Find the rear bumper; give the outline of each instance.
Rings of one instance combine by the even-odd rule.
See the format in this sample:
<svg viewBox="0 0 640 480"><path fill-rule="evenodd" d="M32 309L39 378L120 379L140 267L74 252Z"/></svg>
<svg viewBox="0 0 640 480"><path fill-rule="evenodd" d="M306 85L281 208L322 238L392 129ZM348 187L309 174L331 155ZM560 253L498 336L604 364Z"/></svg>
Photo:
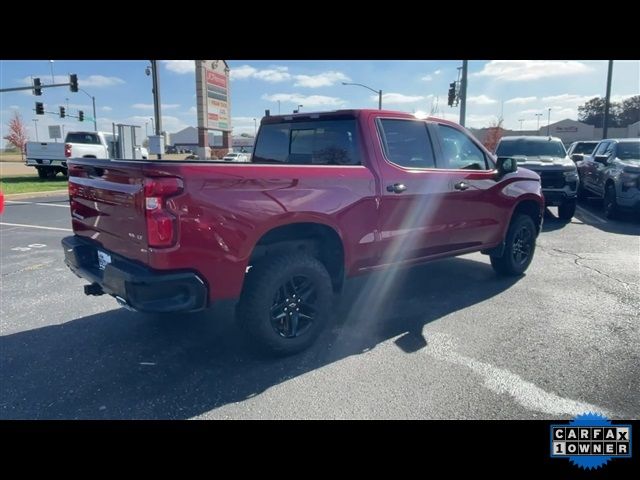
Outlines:
<svg viewBox="0 0 640 480"><path fill-rule="evenodd" d="M105 293L113 296L124 306L141 312L190 312L202 310L207 307L208 291L207 285L195 272L185 271L156 271L101 248L95 242L75 236L69 236L62 240L66 264L76 275L91 282L90 294L100 294ZM111 256L111 261L103 270L98 267L98 249Z"/></svg>
<svg viewBox="0 0 640 480"><path fill-rule="evenodd" d="M37 159L33 159L27 158L24 164L28 166L41 167L58 167L67 168L67 164L66 160L53 160Z"/></svg>

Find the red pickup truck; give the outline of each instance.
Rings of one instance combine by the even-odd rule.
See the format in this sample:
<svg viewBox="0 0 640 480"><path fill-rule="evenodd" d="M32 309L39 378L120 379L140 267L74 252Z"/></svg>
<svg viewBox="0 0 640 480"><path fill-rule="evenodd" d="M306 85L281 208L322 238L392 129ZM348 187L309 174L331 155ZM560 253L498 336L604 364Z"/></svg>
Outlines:
<svg viewBox="0 0 640 480"><path fill-rule="evenodd" d="M62 240L66 262L73 272L91 282L84 290L89 295L111 294L126 308L148 312L184 312L201 310L221 299L238 299L236 313L247 334L263 349L280 354L292 354L309 346L328 322L333 295L340 291L345 278L391 266L415 265L433 259L480 251L489 255L497 274L522 275L532 260L544 206L539 176L506 157L496 160L472 135L456 124L435 118L417 119L410 114L380 110L347 110L264 117L250 163L100 160L69 160L69 192L74 235Z"/></svg>

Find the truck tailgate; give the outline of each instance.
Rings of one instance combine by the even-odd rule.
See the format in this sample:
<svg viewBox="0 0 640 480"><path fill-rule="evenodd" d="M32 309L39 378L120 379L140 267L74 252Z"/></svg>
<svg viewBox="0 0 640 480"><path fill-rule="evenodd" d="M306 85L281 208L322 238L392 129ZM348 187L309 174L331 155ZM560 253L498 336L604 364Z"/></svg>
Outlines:
<svg viewBox="0 0 640 480"><path fill-rule="evenodd" d="M131 259L147 263L148 256L143 178L143 166L138 162L114 161L106 159L75 159L69 162L69 188L72 225L75 234L96 241L108 250L116 252Z"/></svg>
<svg viewBox="0 0 640 480"><path fill-rule="evenodd" d="M32 142L28 142L26 145L26 157L33 159L56 159L65 160L65 143Z"/></svg>

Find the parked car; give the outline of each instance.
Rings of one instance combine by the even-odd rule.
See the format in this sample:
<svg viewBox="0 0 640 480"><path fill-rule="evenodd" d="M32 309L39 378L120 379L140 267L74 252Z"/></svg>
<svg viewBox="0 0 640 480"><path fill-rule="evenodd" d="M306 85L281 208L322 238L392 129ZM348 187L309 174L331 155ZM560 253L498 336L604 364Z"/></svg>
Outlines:
<svg viewBox="0 0 640 480"><path fill-rule="evenodd" d="M233 162L237 162L246 163L250 161L250 156L244 153L231 152L233 153L229 153L223 157L223 161Z"/></svg>
<svg viewBox="0 0 640 480"><path fill-rule="evenodd" d="M630 209L640 213L640 138L631 138L629 139L605 139L598 144L592 155L586 156L582 161L578 162L578 170L580 177L580 189L579 194L582 198L590 193L603 199L604 213L607 218L614 218L621 209Z"/></svg>
<svg viewBox="0 0 640 480"><path fill-rule="evenodd" d="M578 182L578 175L576 166L567 155L561 139L554 137L526 136L502 137L496 149L497 157L509 157L517 159L519 165L534 171L540 175L543 193L546 206L558 206L558 215L561 219L570 220L575 213Z"/></svg>
<svg viewBox="0 0 640 480"><path fill-rule="evenodd" d="M165 151L165 153L170 154L175 154L179 153L177 148L174 146L166 146Z"/></svg>
<svg viewBox="0 0 640 480"><path fill-rule="evenodd" d="M582 161L585 155L591 155L599 142L597 141L576 141L571 144L567 150L567 155L575 162Z"/></svg>
<svg viewBox="0 0 640 480"><path fill-rule="evenodd" d="M26 165L36 167L39 177L43 179L56 177L57 172L67 176L67 160L72 157L95 158L113 158L118 138L109 132L81 131L67 133L64 143L48 142L26 142ZM138 158L148 159L148 150L143 147L137 147L136 151L140 153Z"/></svg>
<svg viewBox="0 0 640 480"><path fill-rule="evenodd" d="M386 268L416 265L434 259L479 251L490 256L491 265L499 275L521 275L532 261L544 207L538 175L518 165L513 159L495 159L467 130L452 122L431 118L422 121L407 113L375 110L347 110L263 117L251 164L152 160L148 162L72 159L69 172L70 215L74 234L63 239L65 261L72 271L91 282L84 289L87 295L109 294L128 309L153 312L199 311L222 299L236 299L238 321L258 347L275 354L292 354L310 346L330 321L334 295L342 290L345 278Z"/></svg>

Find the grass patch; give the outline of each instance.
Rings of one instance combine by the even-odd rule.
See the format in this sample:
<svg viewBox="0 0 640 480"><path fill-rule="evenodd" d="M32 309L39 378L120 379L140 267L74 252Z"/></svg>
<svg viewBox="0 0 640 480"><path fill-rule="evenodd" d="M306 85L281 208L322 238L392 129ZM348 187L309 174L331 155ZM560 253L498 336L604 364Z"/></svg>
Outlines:
<svg viewBox="0 0 640 480"><path fill-rule="evenodd" d="M35 178L32 176L22 176L18 177L10 177L0 178L0 188L4 194L25 193L67 189L68 184L67 177L57 176L53 179L43 179Z"/></svg>
<svg viewBox="0 0 640 480"><path fill-rule="evenodd" d="M0 152L0 162L24 162L23 158L22 157L19 153L15 153L11 152L12 153L4 152Z"/></svg>

